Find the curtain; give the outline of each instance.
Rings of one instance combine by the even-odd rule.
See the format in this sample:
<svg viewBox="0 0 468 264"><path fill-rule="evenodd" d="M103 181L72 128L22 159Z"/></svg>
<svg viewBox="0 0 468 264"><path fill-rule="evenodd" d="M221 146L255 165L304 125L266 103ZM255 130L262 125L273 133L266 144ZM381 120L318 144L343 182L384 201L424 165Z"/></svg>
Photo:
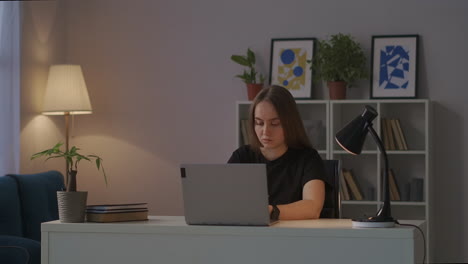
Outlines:
<svg viewBox="0 0 468 264"><path fill-rule="evenodd" d="M9 173L19 173L20 145L19 141L20 133L20 13L19 2L15 1L1 1L0 4L0 176Z"/></svg>

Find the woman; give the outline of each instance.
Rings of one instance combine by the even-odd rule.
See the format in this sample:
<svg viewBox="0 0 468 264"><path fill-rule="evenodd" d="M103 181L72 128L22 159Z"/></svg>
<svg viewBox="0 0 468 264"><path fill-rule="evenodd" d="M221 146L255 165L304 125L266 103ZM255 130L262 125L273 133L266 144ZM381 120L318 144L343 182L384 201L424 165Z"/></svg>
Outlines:
<svg viewBox="0 0 468 264"><path fill-rule="evenodd" d="M279 220L318 219L324 203L325 191L325 174L323 162L317 151L312 148L307 136L294 99L287 89L280 86L271 86L262 90L255 98L250 108L249 119L249 144L235 150L227 163L265 163L267 167L269 202L270 213L279 214Z"/></svg>

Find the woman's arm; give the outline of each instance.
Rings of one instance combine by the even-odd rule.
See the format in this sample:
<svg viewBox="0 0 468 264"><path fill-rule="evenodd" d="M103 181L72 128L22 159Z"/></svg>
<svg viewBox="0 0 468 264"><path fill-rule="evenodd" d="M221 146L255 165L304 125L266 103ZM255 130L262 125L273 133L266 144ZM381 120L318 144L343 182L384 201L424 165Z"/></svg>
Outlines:
<svg viewBox="0 0 468 264"><path fill-rule="evenodd" d="M323 207L325 196L325 186L323 180L311 180L305 184L303 188L303 199L293 203L281 205L277 205L280 211L280 220L291 220L314 219L319 219L321 211ZM269 206L270 211L271 213L271 206Z"/></svg>

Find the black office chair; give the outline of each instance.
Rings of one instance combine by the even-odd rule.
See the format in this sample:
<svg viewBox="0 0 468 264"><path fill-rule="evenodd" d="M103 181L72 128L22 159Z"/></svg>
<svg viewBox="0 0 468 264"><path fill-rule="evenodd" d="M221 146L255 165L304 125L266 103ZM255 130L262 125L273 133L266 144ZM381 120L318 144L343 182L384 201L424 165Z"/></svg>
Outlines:
<svg viewBox="0 0 468 264"><path fill-rule="evenodd" d="M340 164L340 160L324 160L324 164L327 175L327 182L330 183L326 185L325 194L325 199L323 208L321 212L320 218L340 218L340 197L339 192Z"/></svg>

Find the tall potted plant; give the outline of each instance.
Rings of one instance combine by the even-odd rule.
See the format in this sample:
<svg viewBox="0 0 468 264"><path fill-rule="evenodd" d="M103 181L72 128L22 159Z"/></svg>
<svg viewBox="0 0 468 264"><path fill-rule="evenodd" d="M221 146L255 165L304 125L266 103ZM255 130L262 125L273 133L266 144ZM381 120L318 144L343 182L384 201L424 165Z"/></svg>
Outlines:
<svg viewBox="0 0 468 264"><path fill-rule="evenodd" d="M254 52L248 48L246 56L240 55L232 55L231 60L243 66L247 67L241 75L237 75L235 76L241 79L246 83L248 95L248 100L253 100L258 93L263 87L264 80L264 76L262 74L258 73L255 67L256 59ZM257 81L257 74L259 75L258 82Z"/></svg>
<svg viewBox="0 0 468 264"><path fill-rule="evenodd" d="M107 177L102 163L103 159L96 155L83 155L77 152L81 149L74 146L69 150L65 151L59 150L63 143L57 143L54 147L34 154L31 156L31 160L41 157L48 157L46 161L53 158L64 158L69 166L67 187L65 191L58 191L57 196L59 211L59 217L62 222L70 223L79 222L84 222L87 197L87 192L83 191L77 191L77 186L76 177L78 170L78 164L83 160L90 161L94 160L97 169L102 171L106 185L107 187Z"/></svg>
<svg viewBox="0 0 468 264"><path fill-rule="evenodd" d="M312 60L307 62L312 63L311 67L316 73L316 78L326 81L329 89L330 99L346 99L346 88L351 86L354 81L367 78L366 61L366 57L360 45L353 39L351 35L347 35L340 33L332 36L329 40L322 40L318 42L318 49L316 54Z"/></svg>

